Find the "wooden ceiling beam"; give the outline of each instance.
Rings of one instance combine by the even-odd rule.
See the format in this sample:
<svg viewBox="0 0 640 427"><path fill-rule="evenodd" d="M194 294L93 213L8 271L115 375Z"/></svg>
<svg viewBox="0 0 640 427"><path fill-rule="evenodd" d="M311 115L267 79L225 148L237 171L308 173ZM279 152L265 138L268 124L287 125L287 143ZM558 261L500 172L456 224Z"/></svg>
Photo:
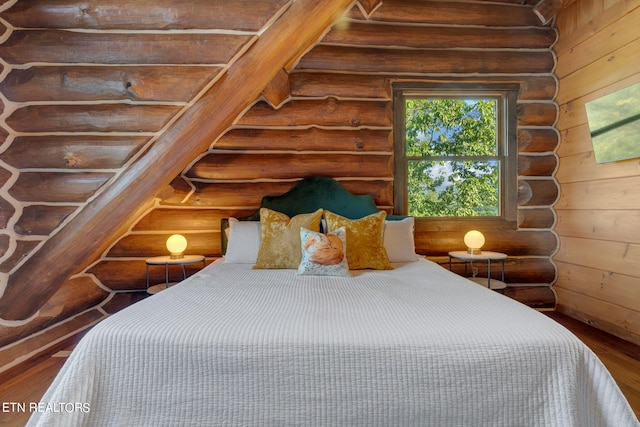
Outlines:
<svg viewBox="0 0 640 427"><path fill-rule="evenodd" d="M347 12L354 4L354 0L297 0L292 2L287 10L264 31L244 54L232 64L224 75L154 143L147 153L115 179L102 193L89 203L61 230L46 241L41 248L11 274L0 299L0 318L7 320L24 320L34 315L59 288L63 282L80 268L95 260L137 217L139 212L149 204L150 200L186 168L195 157L208 149L210 144L236 121L242 112L258 98L266 86L290 63L296 61L308 48L319 40L331 25Z"/></svg>

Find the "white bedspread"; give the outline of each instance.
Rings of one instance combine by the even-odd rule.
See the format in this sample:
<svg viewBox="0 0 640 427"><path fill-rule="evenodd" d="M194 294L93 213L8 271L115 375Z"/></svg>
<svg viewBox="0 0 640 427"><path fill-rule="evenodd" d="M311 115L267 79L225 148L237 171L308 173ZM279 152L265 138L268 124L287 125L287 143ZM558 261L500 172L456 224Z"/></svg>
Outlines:
<svg viewBox="0 0 640 427"><path fill-rule="evenodd" d="M96 325L77 346L42 401L64 409L63 403L85 404L84 410L36 411L28 425L53 426L403 426L612 426L619 427L639 424L611 376L594 354L563 327L532 309L460 277L427 260L395 265L394 271L355 271L352 278L297 276L294 270L252 270L250 265L213 264L187 280L126 309Z"/></svg>

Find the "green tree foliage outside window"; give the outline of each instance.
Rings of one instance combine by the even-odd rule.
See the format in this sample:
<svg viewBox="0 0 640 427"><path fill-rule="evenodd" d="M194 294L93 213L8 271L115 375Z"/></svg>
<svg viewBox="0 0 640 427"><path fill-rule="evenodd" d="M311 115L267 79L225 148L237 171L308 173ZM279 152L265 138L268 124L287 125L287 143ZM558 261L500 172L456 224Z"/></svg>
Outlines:
<svg viewBox="0 0 640 427"><path fill-rule="evenodd" d="M498 123L497 110L498 101L494 99L405 99L405 126L408 196L409 215L420 217L451 216L500 216L500 173L501 161L497 136Z"/></svg>

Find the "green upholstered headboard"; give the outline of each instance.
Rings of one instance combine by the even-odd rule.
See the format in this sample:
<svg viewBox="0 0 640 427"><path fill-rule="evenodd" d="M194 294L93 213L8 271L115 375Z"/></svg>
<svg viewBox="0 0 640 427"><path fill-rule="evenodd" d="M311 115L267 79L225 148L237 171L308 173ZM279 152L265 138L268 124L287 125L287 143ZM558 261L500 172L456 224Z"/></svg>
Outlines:
<svg viewBox="0 0 640 427"><path fill-rule="evenodd" d="M350 219L357 219L379 211L371 195L355 195L346 190L341 184L333 179L325 177L309 177L295 183L289 191L279 196L266 196L262 198L260 208L265 207L285 214L291 217L299 214L313 212L320 208L328 210ZM226 253L227 242L226 231L228 227L228 218L222 218L221 233L222 254ZM237 219L244 220L260 221L259 209L249 216ZM388 215L389 220L405 218L404 216L394 216Z"/></svg>

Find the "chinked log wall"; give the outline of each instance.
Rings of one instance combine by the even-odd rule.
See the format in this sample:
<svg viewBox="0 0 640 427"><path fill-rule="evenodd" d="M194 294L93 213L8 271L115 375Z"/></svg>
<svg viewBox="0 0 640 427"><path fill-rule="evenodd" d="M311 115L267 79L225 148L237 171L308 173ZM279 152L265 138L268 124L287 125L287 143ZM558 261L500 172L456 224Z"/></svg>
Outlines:
<svg viewBox="0 0 640 427"><path fill-rule="evenodd" d="M188 252L204 254L210 259L220 256L220 218L245 215L257 207L262 196L284 193L294 181L304 176L329 175L341 181L351 192L373 194L381 209L393 210L393 167L391 82L408 80L494 82L516 82L521 85L518 108L519 176L518 180L518 230L494 230L487 234L487 248L508 252L507 282L518 284L550 284L556 276L550 257L557 247L551 206L559 195L553 174L558 136L553 126L556 119L554 58L550 48L556 37L553 29L541 25L530 4L487 2L413 2L386 0L367 17L355 6L350 15L275 83L276 96L258 102L186 170L159 197L159 201L88 270L67 283L42 312L44 320L18 328L1 326L5 344L88 308L104 299L106 290L144 289L146 257L165 254L164 242L170 233L183 232L189 239ZM42 0L20 1L1 16L12 25L30 30L14 30L0 48L2 57L15 66L5 76L0 89L9 102L4 113L6 124L19 134L8 141L0 158L9 167L1 172L11 185L3 204L11 214L0 218L15 229L17 248L0 267L6 272L98 190L100 186L138 155L176 112L221 71L221 67L252 32L264 24L259 18L272 15L284 2L255 1L252 7L231 0L220 10L207 9L206 2L193 0L195 13L165 13L173 20L162 28L144 27L149 16L166 7L148 2L125 15L103 8L98 20L67 19L62 6ZM436 222L419 222L416 232L417 251L441 261L448 250L461 248L463 230L444 229ZM189 28L242 29L241 34L154 34L161 31ZM89 28L90 32L62 32L58 28ZM102 29L133 30L128 36ZM3 253L12 247L2 235ZM151 280L162 280L158 271Z"/></svg>
<svg viewBox="0 0 640 427"><path fill-rule="evenodd" d="M393 167L391 82L408 80L494 82L516 82L521 85L518 108L519 175L518 190L518 230L487 230L487 248L510 254L506 269L506 280L513 284L550 284L555 278L555 268L549 258L557 248L557 239L552 230L554 215L550 206L558 198L558 188L552 176L557 164L555 153L559 136L553 127L558 112L555 102L556 81L552 73L555 62L550 48L557 37L553 29L541 26L530 6L477 3L386 1L367 18L355 7L347 20L336 26L302 58L289 75L290 97L276 109L266 99L258 102L227 132L180 177L173 182L174 194L137 223L131 232L114 245L103 261L90 270L112 289L130 288L134 277L138 287L143 286L143 270L138 260L124 258L164 254L163 241L171 232L180 231L188 236L191 252L216 257L220 255L219 223L222 217L247 215L257 207L262 196L284 193L291 185L291 181L305 176L322 175L334 177L355 193L372 193L379 207L391 211L393 207ZM451 249L462 249L463 230L444 227L436 221L418 222L416 233L417 251L440 262Z"/></svg>
<svg viewBox="0 0 640 427"><path fill-rule="evenodd" d="M162 133L164 127L179 110L186 109L204 87L218 78L228 62L290 5L288 0L194 0L177 5L155 2L137 3L133 9L128 2L120 3L27 0L3 4L0 55L4 61L0 84L3 106L0 162L2 224L4 231L0 235L0 283L6 284L8 274L53 234L103 189L105 181L124 172ZM34 317L25 322L0 322L0 369L77 330L98 320L122 305L121 298L110 298L110 292L92 275L79 275L66 281ZM61 265L70 264L82 272L78 261L63 255L58 258ZM132 212L125 212L118 215L138 215ZM75 241L82 246L81 234Z"/></svg>

